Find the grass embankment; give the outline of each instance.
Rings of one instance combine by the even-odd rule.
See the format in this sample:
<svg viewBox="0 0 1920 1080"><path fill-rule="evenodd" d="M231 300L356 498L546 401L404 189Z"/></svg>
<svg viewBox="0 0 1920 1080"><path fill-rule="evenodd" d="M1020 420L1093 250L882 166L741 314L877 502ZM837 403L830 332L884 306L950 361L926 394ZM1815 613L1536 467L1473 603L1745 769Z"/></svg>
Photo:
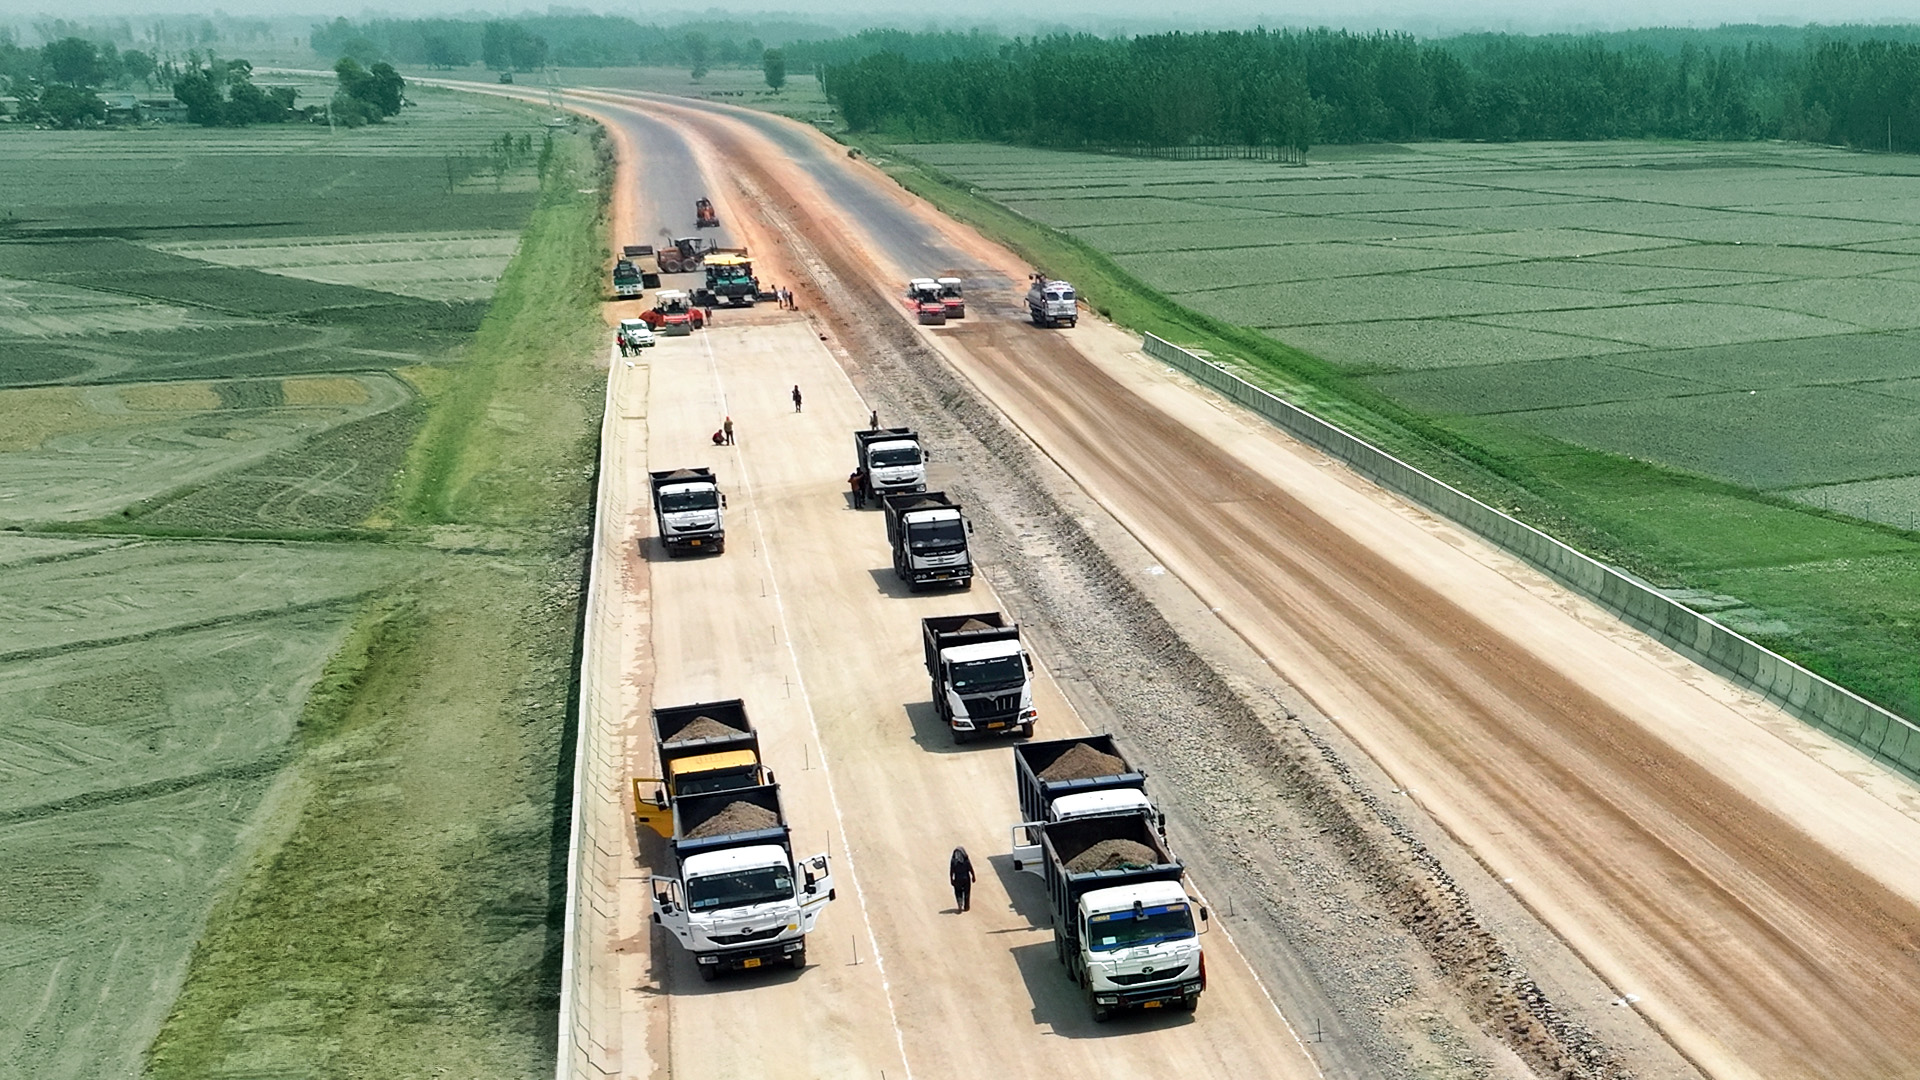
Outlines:
<svg viewBox="0 0 1920 1080"><path fill-rule="evenodd" d="M299 795L280 834L211 917L181 994L149 1057L150 1076L193 1079L237 1071L260 1075L517 1077L550 1074L559 963L559 879L564 863L568 720L603 376L592 362L603 344L598 289L604 243L605 162L585 138L566 138L514 261L463 361L420 377L429 410L383 518L392 535L444 549L426 574L368 604L309 699L301 724Z"/></svg>
<svg viewBox="0 0 1920 1080"><path fill-rule="evenodd" d="M1660 585L1738 597L1721 616L1765 645L1903 715L1920 718L1920 669L1912 662L1920 647L1920 535L1815 510L1774 496L1523 432L1492 418L1429 416L1405 407L1337 367L1258 332L1194 312L1163 295L1084 242L1016 213L881 138L846 138L906 187L1052 274L1071 280L1097 312L1128 328L1151 333L1233 364L1246 377L1575 546Z"/></svg>

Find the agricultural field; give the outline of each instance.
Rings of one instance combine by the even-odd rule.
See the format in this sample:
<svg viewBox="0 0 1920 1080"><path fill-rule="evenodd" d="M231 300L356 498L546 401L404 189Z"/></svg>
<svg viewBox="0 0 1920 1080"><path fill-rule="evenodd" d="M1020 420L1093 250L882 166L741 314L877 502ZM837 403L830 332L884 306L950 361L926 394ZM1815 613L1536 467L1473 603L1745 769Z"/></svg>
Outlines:
<svg viewBox="0 0 1920 1080"><path fill-rule="evenodd" d="M209 939L241 940L258 925L238 898L297 841L348 852L328 823L352 821L360 844L390 810L391 770L430 759L430 745L399 749L385 731L402 715L431 727L435 706L382 704L367 682L445 621L498 624L438 646L469 670L460 694L434 689L438 706L498 742L470 757L492 787L454 797L463 820L388 838L383 884L406 909L380 914L385 926L427 941L411 924L433 908L407 889L425 875L529 926L493 931L516 948L474 964L524 984L475 1009L490 1075L517 1075L541 1053L541 950L557 725L530 727L529 686L552 698L570 663L569 519L555 538L559 477L577 477L579 444L552 426L586 425L581 371L545 371L536 389L491 370L503 362L539 367L481 332L505 293L561 362L602 329L577 287L531 301L522 239L545 235L543 260L599 265L597 174L584 132L546 127L543 109L412 88L413 107L382 126L0 133L0 597L0 955L0 1058L0 1075L67 1078L153 1074L155 1041L171 1022L170 1048L197 1063L171 1076L243 1072L274 1057L250 1044L245 1061L207 1043L180 994L207 981ZM474 556L441 535L473 507L424 518L408 509L403 478L445 401L484 419L495 391L552 420L535 433L553 445L512 451L513 466L542 469L534 495L489 522L491 554ZM287 1032L286 1016L264 1036L305 1074L365 1049L323 1020L306 1041ZM450 856L476 826L525 848L511 866ZM485 422L433 435L448 461L488 433ZM276 879L275 891L315 910L314 881ZM328 976L347 997L377 968ZM386 1075L425 1074L386 1047ZM403 675L393 695L435 686L432 677ZM275 924L276 942L288 947L311 928ZM319 984L289 968L271 976L285 986ZM458 977L460 958L433 956L435 969ZM558 212L568 227L531 227Z"/></svg>
<svg viewBox="0 0 1920 1080"><path fill-rule="evenodd" d="M1246 161L1177 162L975 145L916 145L902 149L1011 209L1083 240L1177 302L1206 315L1253 328L1336 365L1407 406L1437 416L1499 417L1500 424L1907 529L1920 513L1920 410L1915 409L1920 333L1920 160L1787 145L1607 144L1459 144L1334 148L1305 167Z"/></svg>

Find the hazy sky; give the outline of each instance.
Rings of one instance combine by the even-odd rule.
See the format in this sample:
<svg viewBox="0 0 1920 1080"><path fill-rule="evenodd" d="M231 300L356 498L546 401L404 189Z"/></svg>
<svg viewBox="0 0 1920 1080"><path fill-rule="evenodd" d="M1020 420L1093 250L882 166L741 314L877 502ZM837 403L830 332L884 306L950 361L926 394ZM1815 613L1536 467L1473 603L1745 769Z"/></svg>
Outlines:
<svg viewBox="0 0 1920 1080"><path fill-rule="evenodd" d="M1391 28L1431 34L1483 28L1521 32L1622 28L1656 25L1710 26L1726 23L1920 22L1920 0L1456 0L1362 0L1350 5L1331 0L1219 0L1175 7L1152 0L1122 0L1105 3L1059 0L1043 8L1018 0L955 0L937 5L938 13L884 0L774 0L758 13L788 14L853 29L881 23L918 29L933 24L962 27L989 20L1016 31L1039 20L1100 29L1122 25L1146 30L1181 25L1332 25L1358 29ZM0 0L0 24L26 25L39 18L202 13L217 9L231 15L284 17L304 9L316 20L338 14L407 16L516 13L546 7L519 0L415 0L377 5L344 2L335 8L312 0L144 0ZM565 4L566 9L614 12L646 21L681 22L698 17L697 6L596 2ZM731 7L719 18L752 18L744 7Z"/></svg>

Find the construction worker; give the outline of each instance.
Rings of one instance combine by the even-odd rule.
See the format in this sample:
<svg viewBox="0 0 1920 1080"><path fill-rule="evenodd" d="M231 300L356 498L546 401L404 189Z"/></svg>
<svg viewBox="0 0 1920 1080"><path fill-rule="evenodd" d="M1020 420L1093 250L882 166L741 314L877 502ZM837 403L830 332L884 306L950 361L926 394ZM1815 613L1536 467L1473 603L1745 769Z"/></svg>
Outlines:
<svg viewBox="0 0 1920 1080"><path fill-rule="evenodd" d="M870 411L869 426L869 431L877 431L880 426L877 410Z"/></svg>
<svg viewBox="0 0 1920 1080"><path fill-rule="evenodd" d="M722 427L724 433L726 445L735 445L734 428L730 415L725 417Z"/></svg>
<svg viewBox="0 0 1920 1080"><path fill-rule="evenodd" d="M794 411L797 413L802 411L802 404L803 400L801 391L797 384L792 387L791 397L794 407Z"/></svg>
<svg viewBox="0 0 1920 1080"><path fill-rule="evenodd" d="M850 473L848 479L850 490L851 498L855 508L865 508L867 487L865 475L857 469Z"/></svg>
<svg viewBox="0 0 1920 1080"><path fill-rule="evenodd" d="M969 910L971 889L976 876L969 857L964 847L955 847L950 856L949 875L955 898L956 913L963 913Z"/></svg>

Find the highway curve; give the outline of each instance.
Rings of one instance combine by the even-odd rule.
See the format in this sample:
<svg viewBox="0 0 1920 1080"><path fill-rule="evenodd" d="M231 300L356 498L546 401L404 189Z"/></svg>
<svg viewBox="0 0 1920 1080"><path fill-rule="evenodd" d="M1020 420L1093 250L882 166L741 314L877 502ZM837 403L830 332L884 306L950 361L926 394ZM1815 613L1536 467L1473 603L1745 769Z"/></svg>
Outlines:
<svg viewBox="0 0 1920 1080"><path fill-rule="evenodd" d="M1046 452L1371 755L1705 1073L1720 1077L1908 1076L1919 1058L1920 828L1909 791L1463 535L1330 470L1326 462L1174 382L1095 322L1067 334L1034 331L986 303L988 316L927 337ZM1019 263L918 207L819 138L782 121L705 106L657 103L683 129L779 199L777 209L840 273L865 272L878 311L893 282L936 263L1017 279Z"/></svg>

